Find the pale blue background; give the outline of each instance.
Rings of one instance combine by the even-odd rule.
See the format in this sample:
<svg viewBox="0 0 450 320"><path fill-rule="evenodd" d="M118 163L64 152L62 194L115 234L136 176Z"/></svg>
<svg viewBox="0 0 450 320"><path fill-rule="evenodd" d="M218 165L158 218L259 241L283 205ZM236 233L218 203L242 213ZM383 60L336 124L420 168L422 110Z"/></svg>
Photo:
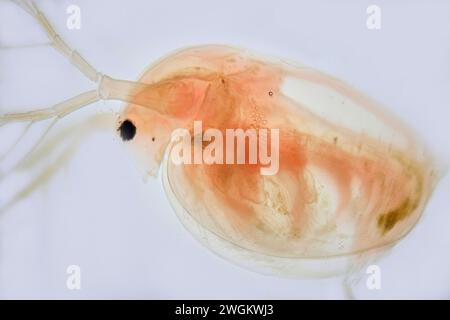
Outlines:
<svg viewBox="0 0 450 320"><path fill-rule="evenodd" d="M386 105L414 128L446 160L450 154L450 1L247 1L38 1L60 34L98 69L117 78L135 79L149 63L172 50L185 46L206 43L222 43L245 47L261 53L307 64L337 76L358 87ZM339 279L317 280L294 280L262 276L239 268L217 257L203 247L184 230L169 205L159 181L149 181L147 185L112 131L94 136L83 144L68 164L47 186L0 217L0 298L344 298ZM362 282L355 290L356 297L364 298L450 298L450 218L449 199L450 181L447 175L439 184L420 225L386 257L379 262L382 272L382 291L368 291ZM0 50L0 108L1 112L43 106L54 103L91 88L90 84L57 53L46 47ZM9 2L0 1L0 47L41 43L46 39L31 19ZM82 272L82 291L69 291L66 287L66 267L72 264L80 265ZM382 28L378 32L366 29L366 7L371 4L380 5L382 12ZM82 30L67 30L66 25L66 7L71 4L80 5L82 15ZM0 193L4 196L26 177L18 176L6 186L0 184ZM118 110L120 103L98 103L94 110ZM0 146L9 141L13 129L1 128Z"/></svg>

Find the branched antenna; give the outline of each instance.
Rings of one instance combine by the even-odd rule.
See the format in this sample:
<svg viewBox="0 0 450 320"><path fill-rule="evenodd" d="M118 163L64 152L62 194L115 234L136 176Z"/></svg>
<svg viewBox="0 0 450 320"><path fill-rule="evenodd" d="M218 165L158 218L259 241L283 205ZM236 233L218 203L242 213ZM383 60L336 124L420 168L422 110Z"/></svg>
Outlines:
<svg viewBox="0 0 450 320"><path fill-rule="evenodd" d="M151 92L154 86L138 82L114 79L99 72L80 55L77 51L72 49L56 32L46 17L33 0L12 0L34 18L42 28L48 37L52 46L59 52L87 78L97 84L97 89L83 93L50 107L35 110L21 113L4 114L0 116L0 126L10 122L25 121L38 121L53 118L61 118L77 110L100 100L118 100L136 104L152 109L158 112L163 112L158 104L153 99L145 100L136 98L137 93L145 91Z"/></svg>

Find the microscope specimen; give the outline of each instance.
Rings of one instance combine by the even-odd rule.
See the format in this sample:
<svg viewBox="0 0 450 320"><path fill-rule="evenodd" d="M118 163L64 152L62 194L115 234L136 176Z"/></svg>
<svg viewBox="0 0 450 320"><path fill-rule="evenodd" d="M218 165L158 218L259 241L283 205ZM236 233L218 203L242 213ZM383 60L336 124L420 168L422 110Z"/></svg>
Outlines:
<svg viewBox="0 0 450 320"><path fill-rule="evenodd" d="M256 271L287 276L325 276L348 272L384 252L405 236L417 223L439 177L434 158L411 130L372 99L340 80L306 66L297 66L276 59L266 58L243 49L222 45L208 45L186 48L170 54L150 66L137 81L115 79L97 71L56 33L40 9L31 1L15 1L34 17L49 37L51 44L90 80L96 84L96 88L51 107L27 112L0 115L0 126L19 121L31 123L52 119L48 131L60 119L99 100L119 100L127 103L118 119L117 131L148 175L161 175L166 193L176 213L188 230L210 249L229 260ZM207 153L214 161L176 163L170 160L180 151L172 133L179 129L192 134L188 141L193 150L200 150L201 160ZM225 161L228 149L218 144L231 128L247 133L242 155L246 161L239 163ZM276 170L270 172L268 163L260 158L277 157ZM195 132L195 122L201 123L200 132ZM254 141L251 132L256 133L260 139ZM259 157L252 157L253 150L258 150Z"/></svg>

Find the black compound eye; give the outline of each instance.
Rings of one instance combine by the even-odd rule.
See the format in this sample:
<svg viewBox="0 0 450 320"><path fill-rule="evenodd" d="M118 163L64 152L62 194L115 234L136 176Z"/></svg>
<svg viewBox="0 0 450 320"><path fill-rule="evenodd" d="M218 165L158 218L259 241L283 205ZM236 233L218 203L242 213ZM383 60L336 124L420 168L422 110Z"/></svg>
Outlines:
<svg viewBox="0 0 450 320"><path fill-rule="evenodd" d="M136 128L134 124L129 120L126 120L122 122L118 129L118 130L120 133L121 138L125 141L128 141L133 139L136 133Z"/></svg>

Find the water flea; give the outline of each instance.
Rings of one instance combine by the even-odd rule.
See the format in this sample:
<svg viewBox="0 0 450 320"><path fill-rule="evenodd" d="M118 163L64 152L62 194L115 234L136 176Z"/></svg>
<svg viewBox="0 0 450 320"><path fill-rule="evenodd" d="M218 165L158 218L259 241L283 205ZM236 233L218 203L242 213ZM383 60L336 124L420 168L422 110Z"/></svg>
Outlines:
<svg viewBox="0 0 450 320"><path fill-rule="evenodd" d="M371 254L374 248L387 248L404 237L417 224L438 177L431 177L431 170L437 169L430 153L419 153L425 149L416 135L382 107L357 89L321 71L280 62L275 63L243 49L220 45L209 45L186 48L166 56L134 81L117 79L101 74L58 36L33 1L18 0L43 28L55 48L97 86L55 106L22 113L0 114L0 126L19 121L34 122L49 119L56 121L99 100L118 100L124 103L117 132L124 141L134 140L130 149L151 176L160 172L166 194L176 213L188 230L197 238L203 237L208 248L231 260L252 270L288 276L305 276L313 261L321 263L310 274L316 276L346 272L359 264L358 257L363 253ZM175 143L171 143L173 132L189 133ZM196 136L194 127L198 120L208 131L207 140L201 126ZM139 139L134 139L139 126ZM269 170L276 162L276 170Z"/></svg>

